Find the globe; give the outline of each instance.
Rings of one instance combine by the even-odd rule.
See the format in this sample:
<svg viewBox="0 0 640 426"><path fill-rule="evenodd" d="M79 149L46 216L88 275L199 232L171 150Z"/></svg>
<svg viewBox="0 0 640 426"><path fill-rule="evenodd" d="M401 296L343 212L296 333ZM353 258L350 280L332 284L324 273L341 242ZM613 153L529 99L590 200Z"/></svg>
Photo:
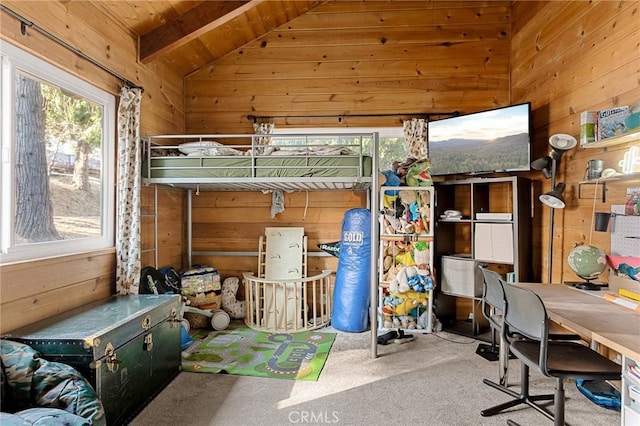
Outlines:
<svg viewBox="0 0 640 426"><path fill-rule="evenodd" d="M568 263L571 270L577 275L587 281L595 280L606 268L606 255L602 250L594 246L588 245L578 245L569 252L568 259Z"/></svg>

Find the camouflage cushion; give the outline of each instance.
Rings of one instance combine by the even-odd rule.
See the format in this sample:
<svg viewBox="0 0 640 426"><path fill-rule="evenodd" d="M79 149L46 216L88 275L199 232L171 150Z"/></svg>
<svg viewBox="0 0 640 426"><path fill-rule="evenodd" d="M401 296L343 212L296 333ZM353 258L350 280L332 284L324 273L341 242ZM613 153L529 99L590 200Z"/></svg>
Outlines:
<svg viewBox="0 0 640 426"><path fill-rule="evenodd" d="M6 388L6 379L4 373L4 369L0 367L0 410L4 405L5 407L5 396L7 391Z"/></svg>
<svg viewBox="0 0 640 426"><path fill-rule="evenodd" d="M64 410L53 408L30 408L14 414L4 413L0 413L0 424L3 426L49 426L53 425L60 426L90 426L91 424L89 420L77 415L68 412Z"/></svg>
<svg viewBox="0 0 640 426"><path fill-rule="evenodd" d="M106 425L103 406L91 385L72 367L62 363L48 361L40 357L39 353L26 345L8 340L0 340L0 357L4 379L2 398L2 411L14 412L25 409L28 417L21 416L24 411L17 413L21 418L32 422L26 424L44 424L31 421L38 412L50 419L60 419L56 424L75 424ZM68 414L68 418L63 418L61 413L53 411L40 411L26 410L35 408L61 409ZM85 423L78 423L78 419L71 421L71 415L85 419Z"/></svg>

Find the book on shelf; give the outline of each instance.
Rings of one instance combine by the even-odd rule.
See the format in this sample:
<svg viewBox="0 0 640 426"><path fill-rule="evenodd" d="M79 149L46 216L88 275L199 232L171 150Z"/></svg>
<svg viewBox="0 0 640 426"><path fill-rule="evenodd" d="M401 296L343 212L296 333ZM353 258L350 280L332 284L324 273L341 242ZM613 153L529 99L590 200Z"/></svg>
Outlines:
<svg viewBox="0 0 640 426"><path fill-rule="evenodd" d="M627 188L625 204L624 214L628 216L636 215L640 215L640 187L631 187Z"/></svg>
<svg viewBox="0 0 640 426"><path fill-rule="evenodd" d="M638 403L640 403L640 388L636 386L631 384L628 388L629 392L629 396L630 398Z"/></svg>
<svg viewBox="0 0 640 426"><path fill-rule="evenodd" d="M603 140L624 134L626 131L625 119L629 114L629 106L621 106L617 107L598 111L595 120L596 133L595 131L596 140Z"/></svg>
<svg viewBox="0 0 640 426"><path fill-rule="evenodd" d="M597 111L585 111L581 113L580 141L580 147L596 141L595 128L595 124L597 115Z"/></svg>
<svg viewBox="0 0 640 426"><path fill-rule="evenodd" d="M627 372L628 376L632 378L636 383L640 384L640 368L636 365L631 365L627 367Z"/></svg>

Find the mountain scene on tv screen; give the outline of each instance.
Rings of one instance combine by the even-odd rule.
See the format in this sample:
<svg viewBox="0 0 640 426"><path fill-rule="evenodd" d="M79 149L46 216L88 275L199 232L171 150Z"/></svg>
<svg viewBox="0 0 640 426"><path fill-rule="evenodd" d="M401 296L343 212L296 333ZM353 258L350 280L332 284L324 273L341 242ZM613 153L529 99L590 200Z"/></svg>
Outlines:
<svg viewBox="0 0 640 426"><path fill-rule="evenodd" d="M431 174L436 175L474 173L515 170L529 168L529 137L527 133L521 133L490 140L454 138L429 144L429 155L431 159Z"/></svg>

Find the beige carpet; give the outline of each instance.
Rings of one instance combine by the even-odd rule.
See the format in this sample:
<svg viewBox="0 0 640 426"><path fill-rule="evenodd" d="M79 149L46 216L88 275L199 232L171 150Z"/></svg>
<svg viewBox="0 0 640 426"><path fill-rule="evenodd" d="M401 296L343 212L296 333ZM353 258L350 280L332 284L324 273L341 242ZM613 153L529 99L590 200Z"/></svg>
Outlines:
<svg viewBox="0 0 640 426"><path fill-rule="evenodd" d="M480 416L481 409L509 400L508 396L483 384L482 378L497 378L497 362L489 362L474 353L479 342L472 339L444 332L431 335L416 335L415 341L378 347L378 359L369 358L370 332L354 334L339 332L318 382L295 382L260 378L210 374L180 373L170 385L135 418L131 425L274 425L307 424L376 425L505 425L509 418L524 426L552 425L551 421L529 408L517 407L506 413L487 418ZM573 382L567 382L566 421L568 425L611 426L620 425L620 413L599 407L580 394ZM531 381L532 394L553 392L554 381L534 372ZM520 371L518 361L511 360L510 382L518 383Z"/></svg>

